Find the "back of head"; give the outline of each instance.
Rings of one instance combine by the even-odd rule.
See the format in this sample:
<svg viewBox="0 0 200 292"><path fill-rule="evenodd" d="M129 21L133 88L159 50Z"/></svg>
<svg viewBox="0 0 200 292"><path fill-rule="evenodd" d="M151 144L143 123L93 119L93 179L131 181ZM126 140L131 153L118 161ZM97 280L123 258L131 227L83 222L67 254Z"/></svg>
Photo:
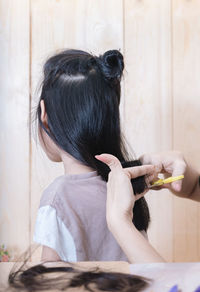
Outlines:
<svg viewBox="0 0 200 292"><path fill-rule="evenodd" d="M41 121L41 110L38 104L37 114L40 126L42 127L58 146L76 159L96 170L106 182L108 178L109 169L105 164L95 159L95 155L103 153L109 153L115 156L124 164L128 158L123 144L121 138L119 110L120 96L121 93L120 82L124 67L123 56L118 50L111 50L98 57L83 51L77 50L66 50L55 55L48 59L44 67L44 78L40 100L44 100L48 121L48 131ZM145 186L144 178L138 178L133 182L133 186L135 193L140 193L144 190ZM138 160L131 165L139 165Z"/></svg>
<svg viewBox="0 0 200 292"><path fill-rule="evenodd" d="M91 167L98 170L104 179L107 179L108 170L106 166L96 160L94 156L105 152L111 153L123 161L123 155L121 151L120 123L119 118L120 86L120 80L124 66L123 62L123 58L120 52L115 50L106 52L105 54L99 57L95 57L85 52L77 50L66 50L50 58L46 63L44 69L44 79L41 97L44 101L48 118L48 125L49 131L48 133L58 146L78 160ZM38 107L38 117L42 126L40 118L40 107Z"/></svg>

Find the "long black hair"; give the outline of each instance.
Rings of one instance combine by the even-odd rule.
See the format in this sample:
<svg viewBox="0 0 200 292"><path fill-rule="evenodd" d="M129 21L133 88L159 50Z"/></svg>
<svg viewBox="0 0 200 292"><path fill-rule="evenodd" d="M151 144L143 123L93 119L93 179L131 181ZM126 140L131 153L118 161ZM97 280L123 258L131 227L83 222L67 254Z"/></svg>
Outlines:
<svg viewBox="0 0 200 292"><path fill-rule="evenodd" d="M76 159L96 170L103 180L108 181L109 168L103 163L94 158L96 154L108 153L117 157L121 162L123 167L141 165L139 160L131 160L128 156L121 134L119 108L121 92L120 82L124 66L123 56L119 51L115 50L108 51L98 57L83 51L70 49L63 51L49 58L44 66L44 76L41 93L40 100L44 100L47 116L48 129L42 122L41 115L40 101L37 110L37 117L39 122L39 126L49 135L58 146ZM149 222L149 211L145 199L142 198L135 203L133 214L134 212L133 222L138 230L147 230ZM144 177L132 180L134 193L142 193L146 186Z"/></svg>

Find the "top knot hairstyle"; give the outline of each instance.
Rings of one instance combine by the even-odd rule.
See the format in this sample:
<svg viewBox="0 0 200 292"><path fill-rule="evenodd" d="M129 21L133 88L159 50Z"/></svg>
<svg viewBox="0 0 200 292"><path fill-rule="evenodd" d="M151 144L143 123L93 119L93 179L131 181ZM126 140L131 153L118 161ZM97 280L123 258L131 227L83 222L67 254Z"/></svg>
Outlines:
<svg viewBox="0 0 200 292"><path fill-rule="evenodd" d="M116 81L121 79L122 74L124 67L124 63L122 54L119 51L115 50L111 50L109 51L108 51L103 55L98 58L96 58L98 64L105 78L106 78L110 81Z"/></svg>
<svg viewBox="0 0 200 292"><path fill-rule="evenodd" d="M123 55L118 50L110 50L106 52L98 57L83 51L70 49L61 52L49 58L44 66L44 76L40 100L44 100L47 116L48 129L46 128L41 119L40 101L37 108L37 117L39 122L40 130L42 128L58 146L76 159L96 170L103 180L108 181L109 170L108 166L96 159L95 155L106 153L116 156L121 162L123 167L136 166L141 165L140 160L130 160L121 136L119 108L121 91L120 83L124 67ZM140 200L136 201L133 212L134 212L133 222L138 230L147 230L149 222L149 211L145 199L141 198ZM140 177L132 180L133 189L135 194L139 194L143 192L146 187L144 177Z"/></svg>

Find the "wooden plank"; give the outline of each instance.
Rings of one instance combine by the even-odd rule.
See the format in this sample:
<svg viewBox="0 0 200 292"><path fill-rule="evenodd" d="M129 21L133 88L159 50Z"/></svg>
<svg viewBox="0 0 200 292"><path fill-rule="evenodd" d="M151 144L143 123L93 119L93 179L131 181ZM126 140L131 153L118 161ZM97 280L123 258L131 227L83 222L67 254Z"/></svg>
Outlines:
<svg viewBox="0 0 200 292"><path fill-rule="evenodd" d="M175 0L173 3L173 77L174 115L174 148L182 151L185 155L186 159L200 171L199 157L200 141L200 122L199 118L200 110L200 84L199 80L200 72L200 33L200 1ZM174 222L174 259L177 261L200 261L200 219L200 207L198 203L182 200L178 198L174 198L174 217L176 218Z"/></svg>
<svg viewBox="0 0 200 292"><path fill-rule="evenodd" d="M171 5L170 1L147 1L125 0L124 15L125 42L124 47L126 64L125 85L125 126L127 139L138 156L146 152L154 152L172 148L172 111L171 88ZM172 260L173 252L173 246L172 197L168 191L163 191L158 194L152 191L146 196L150 206L152 221L149 233L150 241L161 254L168 260Z"/></svg>
<svg viewBox="0 0 200 292"><path fill-rule="evenodd" d="M65 48L77 48L87 50L99 54L106 50L115 48L119 49L123 49L123 11L122 0L100 1L87 0L82 0L68 1L62 0L58 1L54 0L32 0L31 14L32 16L32 70L32 101L34 106L37 103L38 97L36 90L41 71L42 65L45 59L57 50ZM39 145L36 148L33 142L32 149L32 177L31 192L32 220L31 224L32 228L31 237L33 232L36 215L37 210L42 191L55 177L63 173L62 164L51 163L42 152ZM39 259L40 255L38 252L33 259Z"/></svg>
<svg viewBox="0 0 200 292"><path fill-rule="evenodd" d="M29 246L29 129L28 125L29 117L29 1L25 0L4 0L0 2L0 52L0 78L1 82L0 87L0 161L0 244L6 244L13 259L17 256Z"/></svg>

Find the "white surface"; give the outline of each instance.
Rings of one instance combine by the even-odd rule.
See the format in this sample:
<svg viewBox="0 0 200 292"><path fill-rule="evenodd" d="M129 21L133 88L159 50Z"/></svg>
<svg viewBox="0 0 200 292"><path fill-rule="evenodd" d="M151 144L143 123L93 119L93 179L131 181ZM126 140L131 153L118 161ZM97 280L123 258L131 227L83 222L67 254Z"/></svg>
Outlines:
<svg viewBox="0 0 200 292"><path fill-rule="evenodd" d="M130 265L130 270L131 274L140 275L154 280L152 286L144 291L148 292L168 292L174 285L178 285L179 291L184 292L194 292L197 287L200 286L200 262L196 263L164 263L142 264L138 264Z"/></svg>

